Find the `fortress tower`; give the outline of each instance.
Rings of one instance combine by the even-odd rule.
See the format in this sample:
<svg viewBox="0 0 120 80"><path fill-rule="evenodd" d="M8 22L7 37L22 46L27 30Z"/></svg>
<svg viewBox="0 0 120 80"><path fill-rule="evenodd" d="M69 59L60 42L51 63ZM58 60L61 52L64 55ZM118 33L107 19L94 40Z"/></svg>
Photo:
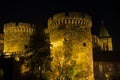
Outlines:
<svg viewBox="0 0 120 80"><path fill-rule="evenodd" d="M32 28L34 25L27 23L18 22L20 23L13 22L10 22L5 24L4 25L4 51L5 55L9 56L10 55L14 54L18 55L17 54L19 55L20 53L22 56L25 50L25 46L29 43L30 36L31 36L33 32L33 28Z"/></svg>
<svg viewBox="0 0 120 80"><path fill-rule="evenodd" d="M54 80L59 77L59 79L64 78L66 77L64 75L68 76L74 80L94 80L93 69L93 59L92 42L91 28L92 26L92 20L90 16L86 14L75 12L71 12L67 13L60 13L56 14L48 19L48 28L50 37L50 41L52 45L51 48L51 57L53 57L53 60L51 64L52 66L52 70L54 71L54 75L51 76L54 76L53 80ZM67 69L69 69L68 66L73 66L67 73L64 71ZM66 73L63 75L59 75L59 73L61 73L62 69L63 70L62 74Z"/></svg>

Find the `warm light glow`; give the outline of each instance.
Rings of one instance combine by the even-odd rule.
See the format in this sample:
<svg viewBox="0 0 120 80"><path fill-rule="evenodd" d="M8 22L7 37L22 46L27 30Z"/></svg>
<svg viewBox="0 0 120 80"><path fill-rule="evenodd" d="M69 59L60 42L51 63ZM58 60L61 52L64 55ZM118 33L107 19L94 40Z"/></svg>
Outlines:
<svg viewBox="0 0 120 80"><path fill-rule="evenodd" d="M51 74L51 79L54 80L60 80L65 79L65 75L71 79L72 80L94 80L93 62L92 47L92 38L91 34L90 29L92 25L92 23L91 19L88 15L84 15L85 18L84 19L81 13L74 12L70 12L68 17L67 15L66 17L65 13L60 13L54 16L48 20L48 26L50 37L50 41L53 46L51 48L51 57L53 57L52 63L51 64L51 68L54 73Z"/></svg>
<svg viewBox="0 0 120 80"><path fill-rule="evenodd" d="M71 12L67 13L59 13L55 15L54 15L48 19L48 28L44 30L46 34L49 34L50 42L51 44L50 49L51 55L49 56L53 57L53 59L51 63L51 69L53 73L49 75L51 78L51 80L59 80L63 79L66 80L70 80L65 78L66 76L70 78L71 78L71 80L94 80L93 60L93 47L100 47L101 50L108 51L113 51L112 39L105 29L104 28L104 32L99 35L103 37L93 36L92 37L91 30L92 24L92 20L90 16L86 14L84 14L77 12ZM34 26L29 23L25 23L17 22L19 23L13 22L11 22L9 23L4 24L4 39L0 38L0 44L4 44L4 48L3 50L5 57L5 58L9 58L12 56L14 56L16 61L20 61L20 60L19 56L29 56L33 54L31 51L28 55L21 54L25 52L25 46L29 44L30 37L33 33L33 28L30 26ZM30 70L29 69L25 64L22 64L21 67L21 72L22 74ZM109 68L109 72L108 73L104 73L104 77L108 79L111 76L112 68ZM103 73L103 66L101 65L99 65L99 72L102 73ZM40 71L42 69L39 67L38 71ZM92 41L93 39L93 43Z"/></svg>
<svg viewBox="0 0 120 80"><path fill-rule="evenodd" d="M110 77L109 73L106 73L105 76L106 79L109 79Z"/></svg>
<svg viewBox="0 0 120 80"><path fill-rule="evenodd" d="M30 35L31 36L33 32L33 28L30 26L35 26L30 24L31 23L27 23L17 22L19 23L13 22L8 23L4 24L4 53L8 53L6 52L12 53L16 53L16 52L21 54L21 53L25 51L25 45L28 45L30 39Z"/></svg>
<svg viewBox="0 0 120 80"><path fill-rule="evenodd" d="M20 61L19 57L17 55L15 58L16 61Z"/></svg>
<svg viewBox="0 0 120 80"><path fill-rule="evenodd" d="M23 74L28 71L29 71L29 68L24 64L22 64L21 67L21 74Z"/></svg>
<svg viewBox="0 0 120 80"><path fill-rule="evenodd" d="M63 40L61 38L61 40L50 43L52 44L52 48L53 46L54 48L59 46L63 46Z"/></svg>

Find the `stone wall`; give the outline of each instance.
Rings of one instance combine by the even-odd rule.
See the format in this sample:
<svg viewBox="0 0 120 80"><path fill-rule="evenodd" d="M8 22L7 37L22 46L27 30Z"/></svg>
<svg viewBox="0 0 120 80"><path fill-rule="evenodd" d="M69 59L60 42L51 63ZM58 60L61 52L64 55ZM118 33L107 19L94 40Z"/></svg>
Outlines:
<svg viewBox="0 0 120 80"><path fill-rule="evenodd" d="M52 76L56 75L54 78L54 79L59 77L60 78L65 78L64 74L65 75L69 75L69 77L75 80L79 80L83 79L90 80L94 80L93 69L93 58L92 53L93 55L92 48L92 37L91 32L92 22L91 17L86 14L75 12L70 12L68 13L59 13L50 18L49 17L48 24L48 28L50 37L50 41L52 45L51 50L51 57L53 57L53 59L52 63L51 63L54 74ZM66 71L66 67L67 69L68 67L73 66L72 69L72 71ZM62 71L63 69L62 75L60 75L61 71L57 68L59 67ZM67 72L69 73L66 73Z"/></svg>
<svg viewBox="0 0 120 80"><path fill-rule="evenodd" d="M26 46L29 42L30 36L31 36L33 32L33 28L31 28L35 25L28 23L24 23L20 22L18 23L14 22L11 22L4 24L4 53L7 55L9 55L9 53L16 53L14 54L24 53L25 49L25 44Z"/></svg>

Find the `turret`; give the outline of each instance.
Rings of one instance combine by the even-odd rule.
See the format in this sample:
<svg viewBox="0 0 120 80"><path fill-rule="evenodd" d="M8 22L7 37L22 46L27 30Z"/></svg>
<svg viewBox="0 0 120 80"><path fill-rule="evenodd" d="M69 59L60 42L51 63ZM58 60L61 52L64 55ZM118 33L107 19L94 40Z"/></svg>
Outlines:
<svg viewBox="0 0 120 80"><path fill-rule="evenodd" d="M57 79L57 78L60 74L59 70L57 70L56 66L61 67L63 69L65 69L66 66L72 66L72 65L74 61L73 73L69 72L68 73L70 74L67 74L72 76L68 76L72 79L81 80L81 79L94 80L93 73L93 67L92 44L92 37L91 33L92 21L91 16L90 16L87 14L82 13L78 12L69 12L67 13L59 13L54 15L48 19L48 27L50 38L50 43L52 44L51 51L51 57L53 57L53 59L52 63L51 63L54 74L56 75L54 79L53 80ZM69 60L67 56L66 58L66 53L69 57ZM63 64L66 63L66 65ZM59 65L57 64L60 63ZM62 78L64 78L63 76Z"/></svg>

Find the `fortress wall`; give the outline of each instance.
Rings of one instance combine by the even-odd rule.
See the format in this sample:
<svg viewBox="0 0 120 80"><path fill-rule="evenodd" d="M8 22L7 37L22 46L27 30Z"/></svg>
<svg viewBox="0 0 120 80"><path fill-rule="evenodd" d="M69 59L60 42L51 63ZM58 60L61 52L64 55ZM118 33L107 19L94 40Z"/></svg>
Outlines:
<svg viewBox="0 0 120 80"><path fill-rule="evenodd" d="M11 22L4 24L4 52L7 53L5 52L10 53L19 53L17 54L22 53L24 53L25 49L25 44L26 46L29 42L30 36L31 36L33 32L33 28L34 24L20 22L16 23L17 22Z"/></svg>
<svg viewBox="0 0 120 80"><path fill-rule="evenodd" d="M68 53L69 53L70 57L70 60L66 63L70 65L71 65L72 61L76 63L73 70L74 73L70 73L74 75L71 76L73 79L79 80L83 79L90 80L94 80L93 72L94 74L93 67L93 62L92 41L92 37L91 32L92 22L91 17L86 14L75 12L70 12L68 13L59 13L54 15L48 19L48 28L50 37L50 41L52 45L51 50L51 55L53 58L53 60L51 64L53 70L56 70L54 73L58 74L56 73L59 73L59 71L57 72L56 67L54 67L59 65L56 63L60 63L62 64L58 66L61 66L63 65L66 58L65 59L65 54ZM80 75L83 74L83 76ZM84 74L85 73L87 74Z"/></svg>
<svg viewBox="0 0 120 80"><path fill-rule="evenodd" d="M66 25L70 24L70 25L74 24L72 25L79 25L83 26L83 25L87 27L89 26L90 28L92 26L91 19L91 17L87 14L80 13L76 12L69 12L68 14L66 13L59 13L53 16L48 19L48 25L52 25L50 26L62 24Z"/></svg>

